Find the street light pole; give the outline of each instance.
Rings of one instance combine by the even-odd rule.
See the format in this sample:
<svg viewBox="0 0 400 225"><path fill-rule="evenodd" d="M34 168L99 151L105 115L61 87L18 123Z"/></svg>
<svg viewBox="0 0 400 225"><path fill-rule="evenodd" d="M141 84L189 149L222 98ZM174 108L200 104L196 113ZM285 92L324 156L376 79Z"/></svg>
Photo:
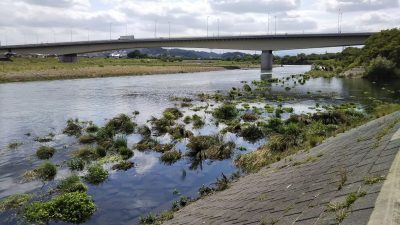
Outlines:
<svg viewBox="0 0 400 225"><path fill-rule="evenodd" d="M207 38L209 35L209 17L211 16L207 16Z"/></svg>
<svg viewBox="0 0 400 225"><path fill-rule="evenodd" d="M109 38L111 41L112 37L112 23L110 23L109 28Z"/></svg>
<svg viewBox="0 0 400 225"><path fill-rule="evenodd" d="M157 19L155 20L154 31L154 36L156 39L157 35Z"/></svg>
<svg viewBox="0 0 400 225"><path fill-rule="evenodd" d="M217 24L218 27L218 38L220 35L220 20L218 17L217 22L218 26Z"/></svg>
<svg viewBox="0 0 400 225"><path fill-rule="evenodd" d="M168 28L169 40L171 37L171 28L170 24L171 24L169 20L168 22Z"/></svg>
<svg viewBox="0 0 400 225"><path fill-rule="evenodd" d="M267 19L268 23L267 28L267 36L269 34L270 26L270 18L269 11L267 11Z"/></svg>
<svg viewBox="0 0 400 225"><path fill-rule="evenodd" d="M276 28L277 30L276 24L277 24L276 20L277 16L274 16L275 22L275 36L276 34Z"/></svg>

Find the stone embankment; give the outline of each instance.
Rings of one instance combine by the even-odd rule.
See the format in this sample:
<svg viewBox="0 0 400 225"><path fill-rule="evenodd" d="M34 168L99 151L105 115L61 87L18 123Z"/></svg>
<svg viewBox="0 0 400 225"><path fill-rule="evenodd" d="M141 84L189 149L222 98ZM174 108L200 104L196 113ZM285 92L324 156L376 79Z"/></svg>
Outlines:
<svg viewBox="0 0 400 225"><path fill-rule="evenodd" d="M346 224L352 225L365 224L375 225L380 224L396 224L399 208L398 198L400 191L399 176L395 176L400 168L400 156L396 156L400 148L400 112L396 112L329 139L322 144L306 152L302 152L263 169L257 173L248 175L241 178L228 189L197 201L175 213L174 219L166 222L165 224L289 224L299 225Z"/></svg>

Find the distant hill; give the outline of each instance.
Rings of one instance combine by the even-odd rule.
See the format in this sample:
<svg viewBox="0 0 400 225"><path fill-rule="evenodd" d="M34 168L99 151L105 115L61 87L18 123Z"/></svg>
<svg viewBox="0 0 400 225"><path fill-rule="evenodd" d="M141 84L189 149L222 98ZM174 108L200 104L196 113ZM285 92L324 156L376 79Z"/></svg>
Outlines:
<svg viewBox="0 0 400 225"><path fill-rule="evenodd" d="M200 51L180 49L175 49L153 48L140 48L136 49L121 50L93 53L85 54L91 57L117 57L119 56L124 57L130 52L135 50L139 50L143 54L150 56L157 57L163 55L168 55L173 56L184 59L224 59L243 58L251 55L241 52L229 52L220 54L213 52Z"/></svg>

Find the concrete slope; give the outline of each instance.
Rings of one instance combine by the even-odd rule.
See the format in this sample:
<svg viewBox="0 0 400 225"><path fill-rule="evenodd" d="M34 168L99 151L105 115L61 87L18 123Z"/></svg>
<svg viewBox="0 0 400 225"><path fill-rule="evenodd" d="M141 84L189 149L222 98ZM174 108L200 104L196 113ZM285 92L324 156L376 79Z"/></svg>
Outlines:
<svg viewBox="0 0 400 225"><path fill-rule="evenodd" d="M400 137L396 138L394 134L400 127L400 112L396 112L334 137L307 152L303 152L274 164L269 168L264 168L260 172L242 177L228 189L197 201L177 212L173 220L166 222L165 224L291 224L297 225L314 224L367 224L374 209L376 200L382 188L383 181L374 183L371 178L386 177L400 147ZM327 210L329 202L334 206L343 205L335 209ZM357 196L355 201L348 201L353 196ZM367 179L372 184L366 184L365 179ZM344 207L345 202L352 203Z"/></svg>

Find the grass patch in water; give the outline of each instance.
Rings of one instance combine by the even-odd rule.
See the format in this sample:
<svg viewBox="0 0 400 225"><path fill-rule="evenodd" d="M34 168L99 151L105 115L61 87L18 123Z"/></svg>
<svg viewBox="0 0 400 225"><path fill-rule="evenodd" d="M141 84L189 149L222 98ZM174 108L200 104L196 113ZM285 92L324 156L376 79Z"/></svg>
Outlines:
<svg viewBox="0 0 400 225"><path fill-rule="evenodd" d="M54 155L55 151L56 150L52 147L46 146L41 146L36 152L36 156L40 159L49 159Z"/></svg>
<svg viewBox="0 0 400 225"><path fill-rule="evenodd" d="M126 171L132 168L133 166L134 168L134 164L135 163L126 160L122 161L112 166L113 171L114 170L117 170Z"/></svg>
<svg viewBox="0 0 400 225"><path fill-rule="evenodd" d="M84 177L85 180L90 183L96 185L103 183L107 179L109 175L108 171L104 169L101 165L95 164L94 164L90 166L89 165L88 172Z"/></svg>
<svg viewBox="0 0 400 225"><path fill-rule="evenodd" d="M78 119L72 120L74 119L70 119L67 121L67 125L66 127L63 131L63 133L68 135L70 136L74 136L79 137L81 135L82 131L82 126L80 124Z"/></svg>
<svg viewBox="0 0 400 225"><path fill-rule="evenodd" d="M30 223L44 224L48 224L52 221L60 221L68 223L77 224L81 224L87 221L92 215L96 210L96 206L91 197L85 193L75 192L70 193L65 193L58 196L50 200L43 202L34 202L26 207L23 212L23 216L26 221Z"/></svg>
<svg viewBox="0 0 400 225"><path fill-rule="evenodd" d="M64 193L75 192L86 192L87 190L87 186L82 182L81 181L79 176L75 174L73 174L69 176L60 181L58 185L57 186L57 190Z"/></svg>
<svg viewBox="0 0 400 225"><path fill-rule="evenodd" d="M119 115L113 118L110 121L109 120L105 126L107 128L111 130L115 131L115 133L132 134L137 124L131 121L131 119L128 115L124 114L119 114Z"/></svg>
<svg viewBox="0 0 400 225"><path fill-rule="evenodd" d="M42 164L36 169L35 170L37 178L41 179L43 181L48 181L53 180L57 173L57 167L53 164L50 162L45 162Z"/></svg>
<svg viewBox="0 0 400 225"><path fill-rule="evenodd" d="M92 134L86 134L79 137L79 142L83 144L88 144L96 142L96 136Z"/></svg>
<svg viewBox="0 0 400 225"><path fill-rule="evenodd" d="M14 194L0 201L0 212L5 212L3 211L14 209L18 209L24 206L25 205L32 199L33 195L29 194Z"/></svg>
<svg viewBox="0 0 400 225"><path fill-rule="evenodd" d="M187 153L187 155L195 159L201 160L206 159L222 160L225 159L230 158L236 145L232 142L224 143L221 136L195 136L190 138L187 147L189 150Z"/></svg>
<svg viewBox="0 0 400 225"><path fill-rule="evenodd" d="M13 143L9 143L7 147L10 149L16 149L23 144L19 142L11 142Z"/></svg>
<svg viewBox="0 0 400 225"><path fill-rule="evenodd" d="M84 169L85 165L85 161L79 158L73 158L67 161L67 166L68 166L70 170L75 171L82 171Z"/></svg>
<svg viewBox="0 0 400 225"><path fill-rule="evenodd" d="M164 110L163 114L164 118L166 118L168 120L176 120L182 117L183 115L181 111L177 108L168 108Z"/></svg>
<svg viewBox="0 0 400 225"><path fill-rule="evenodd" d="M213 111L213 115L216 119L224 121L232 120L236 118L238 116L239 112L237 109L235 104L231 103L224 103L224 104L220 106Z"/></svg>
<svg viewBox="0 0 400 225"><path fill-rule="evenodd" d="M165 152L161 155L160 160L166 164L171 165L181 159L182 155L183 154L179 151L175 150L171 150L166 152Z"/></svg>

